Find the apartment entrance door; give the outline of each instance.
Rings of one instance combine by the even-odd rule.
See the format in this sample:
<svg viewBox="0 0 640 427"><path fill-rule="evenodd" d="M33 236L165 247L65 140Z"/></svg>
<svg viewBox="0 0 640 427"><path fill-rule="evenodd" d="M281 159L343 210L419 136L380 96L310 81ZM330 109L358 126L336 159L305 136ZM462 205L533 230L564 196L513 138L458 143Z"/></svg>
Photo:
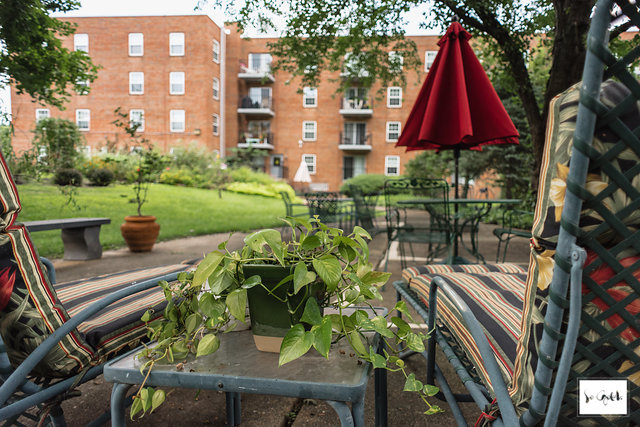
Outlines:
<svg viewBox="0 0 640 427"><path fill-rule="evenodd" d="M270 155L270 175L274 178L283 178L283 154Z"/></svg>

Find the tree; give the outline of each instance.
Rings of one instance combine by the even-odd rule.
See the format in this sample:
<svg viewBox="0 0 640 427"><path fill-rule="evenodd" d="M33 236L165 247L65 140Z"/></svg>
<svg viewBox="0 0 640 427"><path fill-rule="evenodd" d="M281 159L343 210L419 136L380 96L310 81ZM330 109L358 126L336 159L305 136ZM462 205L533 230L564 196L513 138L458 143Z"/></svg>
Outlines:
<svg viewBox="0 0 640 427"><path fill-rule="evenodd" d="M19 94L26 93L38 101L62 108L64 103L70 97L70 89L86 92L86 86L82 84L87 80L92 81L97 77L97 68L86 53L81 51L72 51L62 46L61 38L74 33L75 25L50 17L51 12L64 12L77 9L81 3L76 0L3 0L0 4L0 68L0 85L14 84Z"/></svg>
<svg viewBox="0 0 640 427"><path fill-rule="evenodd" d="M455 14L464 27L475 35L480 45L485 45L485 52L498 58L494 72L501 72L510 83L506 89L519 98L529 129L534 157L534 182L536 182L542 156L548 104L552 97L561 92L580 79L586 51L585 42L590 16L595 0L549 0L527 1L499 0L433 0L431 10L425 21L430 28L446 28ZM303 85L315 85L322 70L342 71L345 54L352 66L345 70L366 86L378 81L384 86L405 82L401 70L394 63L398 57L404 58L404 69L416 68L420 63L414 43L404 37L407 13L425 0L380 0L373 2L362 0L300 0L285 2L274 0L245 0L238 8L233 2L224 4L228 17L238 21L241 27L273 28L284 19L284 29L280 38L270 46L276 57L275 67L300 77ZM536 38L544 45L550 45L551 61L543 92L537 96L531 70L527 68L527 62ZM210 0L218 6L223 6L221 0ZM388 55L391 49L396 55Z"/></svg>
<svg viewBox="0 0 640 427"><path fill-rule="evenodd" d="M75 163L79 156L81 147L85 145L84 141L84 137L77 127L75 123L65 119L57 118L45 118L38 121L35 132L32 148L34 155L38 157L40 166L43 171L50 172L56 172L61 169L69 169L75 167Z"/></svg>

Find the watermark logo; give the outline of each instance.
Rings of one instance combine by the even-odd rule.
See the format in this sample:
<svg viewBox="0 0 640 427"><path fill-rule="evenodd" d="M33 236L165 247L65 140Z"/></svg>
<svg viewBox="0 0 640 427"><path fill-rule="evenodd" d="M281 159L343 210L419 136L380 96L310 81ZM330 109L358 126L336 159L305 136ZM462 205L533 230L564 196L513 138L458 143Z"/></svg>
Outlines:
<svg viewBox="0 0 640 427"><path fill-rule="evenodd" d="M628 393L628 384L626 379L578 379L578 416L601 415L628 415L629 408Z"/></svg>

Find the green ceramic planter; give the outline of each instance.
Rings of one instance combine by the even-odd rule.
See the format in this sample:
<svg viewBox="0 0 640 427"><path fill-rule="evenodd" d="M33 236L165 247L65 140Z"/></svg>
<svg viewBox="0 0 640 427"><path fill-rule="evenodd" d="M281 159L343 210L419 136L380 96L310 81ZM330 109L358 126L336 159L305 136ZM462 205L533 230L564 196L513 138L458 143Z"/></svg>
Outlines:
<svg viewBox="0 0 640 427"><path fill-rule="evenodd" d="M324 293L325 285L320 282L309 283L307 292L303 289L296 295L288 297L288 304L277 299L272 294L281 299L286 299L288 294L293 294L293 280L288 282L275 289L277 284L288 275L293 273L293 267L283 267L279 265L243 265L243 273L246 278L256 275L260 276L266 289L261 286L255 286L249 289L247 293L252 330L256 346L260 351L279 352L283 338L292 326L300 321L308 297L314 296L320 301ZM267 289L271 290L271 295Z"/></svg>

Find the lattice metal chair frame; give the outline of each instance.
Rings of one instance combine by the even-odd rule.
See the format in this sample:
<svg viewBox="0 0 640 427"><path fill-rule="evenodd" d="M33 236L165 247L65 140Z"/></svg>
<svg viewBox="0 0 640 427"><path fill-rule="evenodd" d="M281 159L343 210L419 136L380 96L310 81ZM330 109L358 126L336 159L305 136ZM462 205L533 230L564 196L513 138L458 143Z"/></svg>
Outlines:
<svg viewBox="0 0 640 427"><path fill-rule="evenodd" d="M478 266L450 266L444 273L441 266L432 265L403 271L405 281L393 283L400 296L410 302L435 330L427 348L427 383L439 385L459 424L466 424L457 402L474 401L495 425L572 425L583 422L604 425L637 425L640 418L640 217L640 85L629 70L640 54L638 45L617 58L608 48L608 29L612 21L626 17L640 27L639 7L627 1L600 0L595 9L588 38L588 49L580 92L574 87L558 97L550 110L556 111L566 129L575 123L575 132L565 133L550 126L560 136L558 145L549 144L544 154L555 158L541 174L540 192L532 234L533 238L532 258L527 275L508 268L506 264ZM629 413L614 416L593 415L588 418L576 418L578 407L578 382L580 378L626 378L628 382ZM498 328L491 328L489 316L475 303L492 304L481 293L492 291L506 298L521 298L520 323L524 329L514 332L518 343L512 343L522 361L510 373L501 348L496 348ZM454 395L435 361L435 345L441 347L469 392L465 395ZM567 189L563 200L550 195L552 186ZM448 312L461 323L459 328L447 321ZM425 285L422 295L411 286L412 282ZM577 119L567 114L578 102ZM518 308L505 300L502 309ZM528 370L532 377L521 375Z"/></svg>
<svg viewBox="0 0 640 427"><path fill-rule="evenodd" d="M383 189L385 201L385 215L387 235L387 245L385 267L386 272L391 244L397 242L400 255L402 268L407 267L407 256L405 244L408 245L412 258L415 258L414 244L425 244L429 246L427 252L422 254L430 261L447 251L451 252L451 215L448 200L449 187L446 181L442 179L414 178L398 178L386 180ZM405 201L425 199L438 199L441 203L426 205L418 203L414 204L400 204L401 198ZM415 210L420 218L429 221L418 225L413 223L409 214L410 210Z"/></svg>
<svg viewBox="0 0 640 427"><path fill-rule="evenodd" d="M529 239L532 237L530 229L528 230L523 229L520 223L524 221L529 221L533 218L534 212L516 209L507 209L503 211L501 226L494 229L493 233L498 240L498 244L496 254L496 262L504 262L508 251L509 243L515 238L520 238Z"/></svg>
<svg viewBox="0 0 640 427"><path fill-rule="evenodd" d="M309 216L317 216L325 224L337 225L339 227L350 231L353 226L355 216L354 207L351 200L347 200L342 197L341 193L337 192L310 192L304 194L309 210Z"/></svg>
<svg viewBox="0 0 640 427"><path fill-rule="evenodd" d="M356 224L362 227L370 233L372 237L385 231L383 226L378 225L378 222L376 212L376 207L379 194L365 195L360 187L356 185L348 184L348 194L353 200L356 217Z"/></svg>

